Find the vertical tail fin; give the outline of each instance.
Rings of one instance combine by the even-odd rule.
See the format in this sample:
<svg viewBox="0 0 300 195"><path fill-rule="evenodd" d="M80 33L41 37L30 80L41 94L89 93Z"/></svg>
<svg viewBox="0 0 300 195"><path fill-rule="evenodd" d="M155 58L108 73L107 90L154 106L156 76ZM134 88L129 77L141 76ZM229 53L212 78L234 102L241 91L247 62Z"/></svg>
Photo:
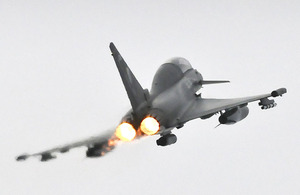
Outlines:
<svg viewBox="0 0 300 195"><path fill-rule="evenodd" d="M144 90L133 74L128 66L122 57L113 43L110 43L110 49L111 51L121 77L124 85L131 104L132 108L135 113L138 112L139 106L140 106L146 102L147 102L146 96Z"/></svg>

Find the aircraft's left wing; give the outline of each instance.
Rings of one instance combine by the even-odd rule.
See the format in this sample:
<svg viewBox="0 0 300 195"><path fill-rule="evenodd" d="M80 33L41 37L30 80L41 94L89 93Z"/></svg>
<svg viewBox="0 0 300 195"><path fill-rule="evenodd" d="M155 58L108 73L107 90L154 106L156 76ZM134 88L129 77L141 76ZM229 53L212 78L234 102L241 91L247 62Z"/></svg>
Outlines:
<svg viewBox="0 0 300 195"><path fill-rule="evenodd" d="M208 99L199 97L191 104L189 108L181 118L179 123L184 123L190 120L198 118L207 118L218 112L229 109L234 108L238 106L245 105L250 102L256 101L260 100L259 105L262 106L262 109L265 109L276 106L274 100L267 99L270 97L274 97L281 96L285 93L287 92L286 88L281 88L276 90L272 91L272 93L260 95L241 98L225 99Z"/></svg>
<svg viewBox="0 0 300 195"><path fill-rule="evenodd" d="M105 133L101 135L92 137L79 141L64 145L47 150L35 153L29 154L23 154L17 157L16 158L17 161L21 161L25 160L30 157L40 157L41 162L42 161L48 161L48 160L56 158L55 152L56 153L64 153L69 151L70 149L80 147L85 145L88 149L86 153L87 158L88 157L99 157L110 151L114 148L116 143L118 139L114 136L114 130L110 130Z"/></svg>

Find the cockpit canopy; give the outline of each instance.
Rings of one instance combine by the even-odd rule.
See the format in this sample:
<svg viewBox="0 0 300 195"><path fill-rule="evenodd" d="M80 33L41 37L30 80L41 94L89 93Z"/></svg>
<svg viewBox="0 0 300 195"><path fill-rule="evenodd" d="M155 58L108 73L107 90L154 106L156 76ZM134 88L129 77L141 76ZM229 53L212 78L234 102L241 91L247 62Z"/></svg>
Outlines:
<svg viewBox="0 0 300 195"><path fill-rule="evenodd" d="M192 67L189 61L184 58L180 57L175 57L173 58L172 58L166 61L165 63L169 63L174 65L175 66L176 66L181 69L181 70L183 73L190 69L192 69Z"/></svg>
<svg viewBox="0 0 300 195"><path fill-rule="evenodd" d="M162 65L160 67L156 73L153 80L151 92L154 96L158 95L160 93L173 85L183 77L185 72L191 69L192 69L192 67L190 63L185 58L177 57L176 58L172 58L168 60Z"/></svg>

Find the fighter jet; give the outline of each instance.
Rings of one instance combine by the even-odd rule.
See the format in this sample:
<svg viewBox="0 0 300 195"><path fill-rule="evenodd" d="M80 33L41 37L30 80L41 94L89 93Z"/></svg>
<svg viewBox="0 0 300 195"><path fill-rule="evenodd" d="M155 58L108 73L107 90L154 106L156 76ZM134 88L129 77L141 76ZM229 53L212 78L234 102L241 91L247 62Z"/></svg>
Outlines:
<svg viewBox="0 0 300 195"><path fill-rule="evenodd" d="M180 129L189 121L195 119L207 119L216 114L220 114L218 119L219 124L226 125L234 124L246 118L249 113L248 103L258 101L258 105L263 109L275 108L276 104L272 97L276 97L281 96L287 92L286 88L281 88L265 94L240 98L228 99L218 99L202 98L201 93L201 89L203 85L226 83L230 81L218 80L204 80L201 74L195 69L191 65L186 59L178 57L170 59L160 66L154 77L150 92L142 87L113 43L110 43L110 49L125 88L132 107L125 115L117 128L103 135L92 137L87 139L40 152L31 154L24 154L17 157L16 160L25 160L29 157L34 156L39 156L41 161L46 161L55 158L55 153L64 153L73 148L83 146L87 146L86 157L99 157L112 150L120 142L128 142L145 136L158 135L159 137L155 143L159 146L166 146L176 143L177 139L176 135L171 132L175 128Z"/></svg>

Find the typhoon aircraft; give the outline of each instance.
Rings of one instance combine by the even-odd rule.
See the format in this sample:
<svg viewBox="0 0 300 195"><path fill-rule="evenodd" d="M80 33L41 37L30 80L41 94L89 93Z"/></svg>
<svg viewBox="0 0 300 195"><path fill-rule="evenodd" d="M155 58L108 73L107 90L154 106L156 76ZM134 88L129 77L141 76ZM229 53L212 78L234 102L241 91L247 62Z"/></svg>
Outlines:
<svg viewBox="0 0 300 195"><path fill-rule="evenodd" d="M247 97L230 99L218 99L202 98L200 90L203 85L225 83L230 81L224 81L204 80L202 76L197 70L192 68L191 64L185 58L173 58L161 65L154 77L151 90L150 92L142 87L118 51L113 43L110 43L110 49L126 90L129 99L132 107L125 115L117 128L103 135L92 137L87 139L40 152L31 154L24 154L17 157L16 160L25 160L29 157L34 156L40 157L40 161L45 161L55 158L55 153L64 153L73 148L83 146L87 146L86 157L99 157L112 150L120 142L128 142L144 136L155 135L160 135L156 142L158 146L165 146L173 144L177 141L177 136L171 132L175 128L182 128L186 122L197 118L207 119L216 114L220 114L218 123L227 125L236 123L247 117L249 110L247 106L249 102L259 101L258 105L263 109L273 108L277 105L271 97L281 96L288 91L284 87L265 94Z"/></svg>

